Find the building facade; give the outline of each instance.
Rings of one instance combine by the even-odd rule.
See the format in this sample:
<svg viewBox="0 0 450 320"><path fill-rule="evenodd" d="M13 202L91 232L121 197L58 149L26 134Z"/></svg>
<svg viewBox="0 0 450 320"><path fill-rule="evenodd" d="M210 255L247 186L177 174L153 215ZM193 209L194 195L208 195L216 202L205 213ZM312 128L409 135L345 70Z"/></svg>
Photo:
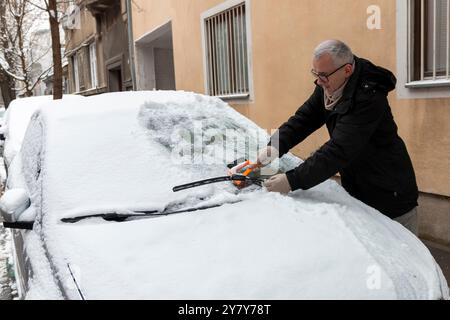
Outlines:
<svg viewBox="0 0 450 320"><path fill-rule="evenodd" d="M127 19L125 0L79 0L67 5L66 10L65 30L66 42L66 54L68 61L69 92L88 96L101 93L130 90L133 88L130 67L130 60L128 50Z"/></svg>
<svg viewBox="0 0 450 320"><path fill-rule="evenodd" d="M322 40L339 39L347 43L357 56L363 57L394 72L398 79L397 90L388 96L401 136L405 141L413 162L421 195L420 202L420 230L422 237L450 245L450 148L449 123L450 119L449 34L449 0L359 0L282 0L133 0L133 34L135 46L137 89L173 89L191 91L218 96L230 103L234 108L268 130L277 129L311 94L314 87L310 71L313 50ZM328 140L328 132L323 128L291 151L304 159Z"/></svg>

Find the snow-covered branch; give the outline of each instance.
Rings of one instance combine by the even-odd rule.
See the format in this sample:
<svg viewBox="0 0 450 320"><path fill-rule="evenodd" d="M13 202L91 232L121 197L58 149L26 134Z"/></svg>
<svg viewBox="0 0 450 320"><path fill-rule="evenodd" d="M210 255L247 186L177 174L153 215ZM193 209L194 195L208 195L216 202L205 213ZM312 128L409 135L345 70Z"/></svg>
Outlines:
<svg viewBox="0 0 450 320"><path fill-rule="evenodd" d="M17 75L9 71L9 67L3 63L5 62L1 60L3 59L0 59L0 68L11 77L18 81L25 81L25 78L22 76Z"/></svg>
<svg viewBox="0 0 450 320"><path fill-rule="evenodd" d="M48 70L52 68L53 64L50 53L51 45L51 40L48 19L43 18L42 11L45 5L41 0L2 0L0 3L1 11L3 14L0 18L0 60L2 70L5 74L21 84L19 87L16 82L15 88L22 87L23 92L18 92L19 94L32 95L32 91L42 79L43 75L48 74Z"/></svg>

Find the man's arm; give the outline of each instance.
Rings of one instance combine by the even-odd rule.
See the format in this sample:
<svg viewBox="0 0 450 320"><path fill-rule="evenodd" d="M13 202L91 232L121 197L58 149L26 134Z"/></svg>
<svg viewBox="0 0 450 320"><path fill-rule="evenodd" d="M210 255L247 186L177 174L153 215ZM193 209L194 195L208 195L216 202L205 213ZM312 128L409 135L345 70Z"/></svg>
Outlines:
<svg viewBox="0 0 450 320"><path fill-rule="evenodd" d="M305 139L312 133L322 126L325 122L325 114L323 104L323 96L321 88L317 87L311 96L296 112L287 122L283 124L271 138L269 144L279 150L279 157L287 153L292 148Z"/></svg>
<svg viewBox="0 0 450 320"><path fill-rule="evenodd" d="M330 140L327 142L309 158L295 169L286 173L290 185L292 190L303 189L305 190L315 186L336 174L339 171L344 168L361 153L374 133L380 122L387 110L388 103L385 95L377 93L368 100L360 102L355 106L356 110L352 111L348 114L343 116L337 123Z"/></svg>

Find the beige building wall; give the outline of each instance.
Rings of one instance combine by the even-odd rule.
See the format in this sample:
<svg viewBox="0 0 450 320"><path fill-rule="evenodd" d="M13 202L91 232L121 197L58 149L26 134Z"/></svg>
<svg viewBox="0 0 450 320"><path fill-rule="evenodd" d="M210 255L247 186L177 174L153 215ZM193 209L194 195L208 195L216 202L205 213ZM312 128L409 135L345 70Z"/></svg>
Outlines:
<svg viewBox="0 0 450 320"><path fill-rule="evenodd" d="M74 80L73 64L71 60L73 55L78 52L79 56L79 76L83 86L80 91L88 89L84 86L90 87L90 74L88 69L84 67L88 63L87 56L89 53L87 48L82 45L86 43L86 41L93 38L95 34L95 19L87 9L84 2L79 0L76 3L79 9L78 20L72 28L64 30L65 36L65 52L69 59L68 78L69 76L69 92L72 93L76 91L76 87L73 78ZM70 4L66 3L66 10L69 5Z"/></svg>
<svg viewBox="0 0 450 320"><path fill-rule="evenodd" d="M97 73L98 89L100 90L106 88L106 76L104 68L105 63L103 53L103 46L102 37L97 28L96 20L90 11L86 7L87 0L77 0L76 3L80 10L79 19L79 26L72 29L65 29L65 52L69 57L76 52L83 53L84 58L83 63L80 67L80 72L88 85L89 86L83 89L85 95L87 91L92 93L91 94L97 93L96 90L92 90L90 82L90 71L86 65L89 52L86 44L96 42ZM69 79L69 88L71 93L75 92L75 85L73 81L74 76L72 62L69 61L68 75ZM69 3L65 3L66 9L67 9Z"/></svg>
<svg viewBox="0 0 450 320"><path fill-rule="evenodd" d="M289 118L313 91L313 79L310 74L312 50L323 40L333 38L340 39L349 44L357 55L370 60L397 73L396 29L396 1L392 0L251 0L251 28L254 95L254 100L247 103L230 103L239 111L265 129L275 129ZM420 191L450 196L450 99L429 99L399 100L394 92L388 96L401 136L405 141L413 161ZM205 93L200 15L223 1L221 0L134 0L133 19L134 39L138 39L163 24L172 21L173 41L176 89ZM323 128L292 151L304 159L329 138ZM370 5L378 5L381 9L381 30L369 30L366 23L368 18L367 9Z"/></svg>

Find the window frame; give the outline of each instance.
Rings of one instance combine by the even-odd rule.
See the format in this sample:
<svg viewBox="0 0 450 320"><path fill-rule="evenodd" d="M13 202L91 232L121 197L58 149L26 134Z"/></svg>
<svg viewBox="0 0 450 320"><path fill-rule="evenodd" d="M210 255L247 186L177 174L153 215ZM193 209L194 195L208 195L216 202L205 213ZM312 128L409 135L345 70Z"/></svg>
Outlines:
<svg viewBox="0 0 450 320"><path fill-rule="evenodd" d="M89 44L88 48L89 54L89 60L91 84L91 89L97 89L99 85L98 81L98 77L97 50L97 45L95 41L94 41Z"/></svg>
<svg viewBox="0 0 450 320"><path fill-rule="evenodd" d="M80 71L78 63L78 52L76 52L71 56L72 62L73 71L74 91L75 93L79 93L81 89L80 80Z"/></svg>
<svg viewBox="0 0 450 320"><path fill-rule="evenodd" d="M413 58L414 50L412 38L413 36L413 25L414 21L411 9L414 4L414 0L397 0L396 4L397 8L396 12L397 18L397 79L398 77L397 94L398 98L403 99L438 98L446 98L450 97L450 79L439 79L413 80L409 81L409 76L413 71L413 65L409 63Z"/></svg>
<svg viewBox="0 0 450 320"><path fill-rule="evenodd" d="M246 42L247 53L248 85L248 94L235 94L216 96L217 97L224 100L231 100L235 102L244 102L246 103L254 101L253 67L252 58L252 48L251 19L251 0L228 0L202 13L200 17L201 34L202 42L203 73L204 79L204 90L205 94L209 94L208 57L206 42L206 19L221 13L241 4L245 4L245 17L246 23L245 27L247 44Z"/></svg>

